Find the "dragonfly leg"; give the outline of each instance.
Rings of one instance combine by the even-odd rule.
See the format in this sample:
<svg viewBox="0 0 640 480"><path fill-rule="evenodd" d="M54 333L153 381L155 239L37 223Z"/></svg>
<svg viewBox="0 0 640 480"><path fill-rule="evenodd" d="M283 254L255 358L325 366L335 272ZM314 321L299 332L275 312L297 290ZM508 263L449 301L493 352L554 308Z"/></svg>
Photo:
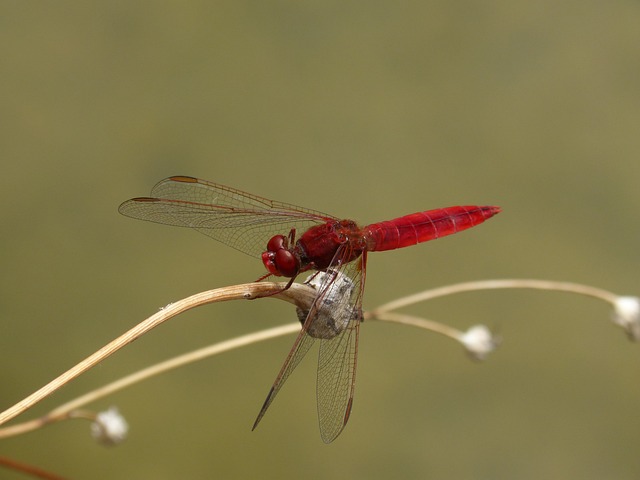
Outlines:
<svg viewBox="0 0 640 480"><path fill-rule="evenodd" d="M283 292L289 289L293 283L296 277L294 275L287 283L284 287L275 291L269 293L258 295L252 298L253 299L262 298L266 298ZM264 280L262 279L268 278L272 274L268 274L262 277L261 277L254 282L257 282Z"/></svg>
<svg viewBox="0 0 640 480"><path fill-rule="evenodd" d="M289 244L290 245L295 245L295 241L296 231L295 227L291 229L288 236Z"/></svg>

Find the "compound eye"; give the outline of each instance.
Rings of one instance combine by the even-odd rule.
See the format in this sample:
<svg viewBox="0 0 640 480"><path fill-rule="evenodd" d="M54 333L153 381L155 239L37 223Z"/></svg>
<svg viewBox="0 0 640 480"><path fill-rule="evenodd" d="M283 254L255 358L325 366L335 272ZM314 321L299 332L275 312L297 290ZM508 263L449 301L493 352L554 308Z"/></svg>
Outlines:
<svg viewBox="0 0 640 480"><path fill-rule="evenodd" d="M291 252L283 248L277 251L275 255L275 265L279 271L281 275L288 277L294 277L299 271L299 265L295 255Z"/></svg>
<svg viewBox="0 0 640 480"><path fill-rule="evenodd" d="M286 248L286 238L282 235L275 235L268 241L267 248L268 252L276 252L279 250Z"/></svg>

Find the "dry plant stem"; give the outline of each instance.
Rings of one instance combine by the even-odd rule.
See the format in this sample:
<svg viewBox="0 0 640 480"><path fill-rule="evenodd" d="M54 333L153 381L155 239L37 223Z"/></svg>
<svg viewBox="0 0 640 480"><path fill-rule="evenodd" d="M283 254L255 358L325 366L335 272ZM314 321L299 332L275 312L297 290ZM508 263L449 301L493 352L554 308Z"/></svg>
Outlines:
<svg viewBox="0 0 640 480"><path fill-rule="evenodd" d="M13 459L5 457L0 457L0 465L25 474L29 475L33 477L42 479L47 480L65 480L64 478L55 474L46 471L37 467L13 460Z"/></svg>
<svg viewBox="0 0 640 480"><path fill-rule="evenodd" d="M366 312L364 316L364 320L373 320L390 322L417 327L441 334L458 341L463 334L464 333L457 329L441 323L419 317L391 312L381 312L377 309L377 314L370 312Z"/></svg>
<svg viewBox="0 0 640 480"><path fill-rule="evenodd" d="M70 411L59 412L55 415L51 412L48 414L39 418L0 429L0 439L6 438L29 432L54 423L69 419L84 419L90 421L96 421L96 413L91 411L74 410Z"/></svg>
<svg viewBox="0 0 640 480"><path fill-rule="evenodd" d="M226 287L197 294L169 305L100 349L40 389L0 414L0 425L22 413L66 384L102 361L120 349L169 319L192 308L203 305L230 300L253 299L266 296L270 296L292 303L301 308L308 309L315 295L315 290L303 284L293 284L288 290L283 290L285 283L261 282Z"/></svg>
<svg viewBox="0 0 640 480"><path fill-rule="evenodd" d="M25 422L6 427L0 429L0 439L9 437L29 432L50 424L70 418L84 418L90 420L95 420L95 413L84 413L75 409L105 397L134 384L165 372L203 359L207 357L262 341L299 332L300 328L300 323L289 324L241 336L181 355L138 371L79 397L58 407L41 417Z"/></svg>
<svg viewBox="0 0 640 480"><path fill-rule="evenodd" d="M95 414L91 413L84 414L76 409L112 394L129 386L165 372L203 359L207 357L273 338L299 332L300 328L300 323L293 323L245 335L211 345L201 349L178 356L133 373L63 404L41 417L0 429L0 439L26 433L50 424L71 418L85 418L91 420L95 420ZM458 330L440 323L413 316L388 312L374 318L365 312L365 319L392 322L430 330L444 335L455 340L463 333Z"/></svg>
<svg viewBox="0 0 640 480"><path fill-rule="evenodd" d="M71 418L78 418L68 414L64 414L55 416L51 416L51 414L46 414L48 415L8 427L0 428L0 439L23 434L57 422Z"/></svg>
<svg viewBox="0 0 640 480"><path fill-rule="evenodd" d="M290 302L306 310L315 296L316 291L302 284L293 284L290 289L282 291L285 283L251 283L204 292L169 305L101 349L44 387L0 415L0 424L16 416L124 346L165 321L187 310L198 306L221 301L256 298L278 292L274 297ZM94 414L84 415L75 409L155 375L213 355L261 341L297 332L300 328L299 324L294 323L253 333L215 344L171 359L139 371L88 393L56 408L44 416L27 422L0 429L0 438L21 434L61 420L78 417L92 419ZM364 314L364 319L386 321L418 327L439 333L455 340L459 340L463 332L449 326L421 318L389 311L415 303L451 294L487 289L518 288L528 288L570 292L594 297L613 303L618 296L602 289L573 283L538 280L489 280L457 284L429 290L394 301Z"/></svg>
<svg viewBox="0 0 640 480"><path fill-rule="evenodd" d="M377 308L371 312L372 317L378 318L381 313L397 309L420 302L444 296L470 291L493 289L505 289L510 288L533 289L560 291L594 297L614 304L618 296L608 291L590 286L568 282L563 282L529 279L504 279L500 280L489 280L461 283L437 288L425 291L390 302Z"/></svg>
<svg viewBox="0 0 640 480"><path fill-rule="evenodd" d="M167 360L136 372L88 393L58 407L50 412L47 416L56 417L69 413L80 407L123 389L129 386L165 372L203 359L207 357L273 338L299 332L302 326L297 322L241 336L196 350ZM0 428L0 439L4 431Z"/></svg>

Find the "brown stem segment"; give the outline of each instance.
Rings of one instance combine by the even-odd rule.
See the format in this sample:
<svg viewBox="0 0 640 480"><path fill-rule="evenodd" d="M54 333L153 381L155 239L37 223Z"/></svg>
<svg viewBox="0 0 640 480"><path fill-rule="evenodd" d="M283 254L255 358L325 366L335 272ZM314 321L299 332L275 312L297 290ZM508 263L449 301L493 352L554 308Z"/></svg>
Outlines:
<svg viewBox="0 0 640 480"><path fill-rule="evenodd" d="M200 293L194 295L168 305L152 316L137 325L119 337L109 343L35 392L0 414L0 426L33 406L65 385L127 345L166 321L190 309L207 304L232 300L250 300L263 297L277 298L295 304L298 308L309 309L316 293L314 289L302 284L294 284L284 291L285 283L263 282L231 286Z"/></svg>

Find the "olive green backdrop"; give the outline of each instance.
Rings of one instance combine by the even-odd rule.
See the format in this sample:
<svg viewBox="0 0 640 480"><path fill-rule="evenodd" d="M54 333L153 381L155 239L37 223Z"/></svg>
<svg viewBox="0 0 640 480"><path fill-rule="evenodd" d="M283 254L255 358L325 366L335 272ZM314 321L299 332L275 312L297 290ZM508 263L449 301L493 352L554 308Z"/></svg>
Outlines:
<svg viewBox="0 0 640 480"><path fill-rule="evenodd" d="M586 2L468 1L231 1L2 2L0 9L0 259L0 407L6 408L169 302L203 290L254 280L264 272L260 262L193 232L131 220L116 213L120 201L147 194L156 181L173 174L192 175L365 223L454 204L496 204L505 211L481 227L437 242L369 256L365 309L429 287L483 278L526 277L582 282L626 294L639 295L640 187L640 3L631 1ZM362 326L357 390L351 421L341 436L328 447L319 440L315 408L315 351L299 366L255 433L249 429L292 342L292 336L216 357L128 389L91 407L118 406L132 426L128 441L107 450L90 441L87 422L69 422L2 442L1 453L75 479L364 478L537 479L541 478L638 479L640 347L609 323L609 308L593 300L558 293L495 291L446 298L405 310L463 328L482 322L500 330L504 345L482 365L469 361L457 344L428 332L372 322ZM206 307L181 316L127 348L25 415L29 419L96 386L168 357L241 334L295 320L293 310L282 302L258 301ZM24 478L1 470L2 479Z"/></svg>

